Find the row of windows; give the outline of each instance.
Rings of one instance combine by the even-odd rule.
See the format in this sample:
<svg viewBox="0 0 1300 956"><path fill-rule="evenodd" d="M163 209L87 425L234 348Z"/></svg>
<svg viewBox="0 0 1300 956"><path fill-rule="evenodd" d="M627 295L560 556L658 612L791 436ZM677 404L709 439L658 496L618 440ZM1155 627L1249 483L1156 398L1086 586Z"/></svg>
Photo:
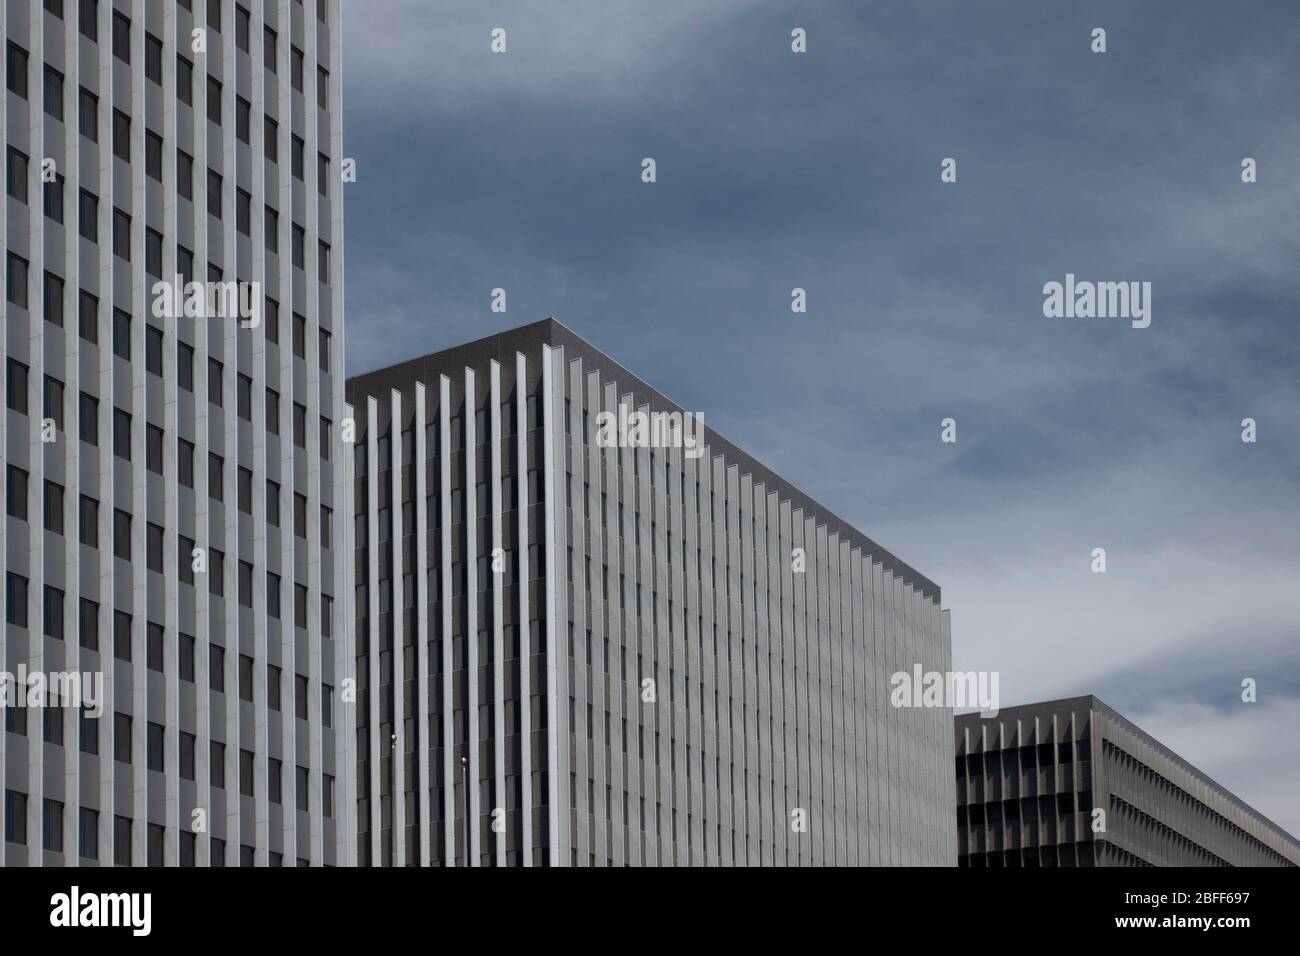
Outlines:
<svg viewBox="0 0 1300 956"><path fill-rule="evenodd" d="M10 464L6 469L6 514L19 520L28 521L28 494L29 472ZM64 486L48 478L45 482L43 516L44 530L64 535ZM99 500L83 494L80 501L79 518L80 543L97 549ZM241 467L238 471L238 508L245 514L252 514L252 471ZM179 439L180 481L183 486L193 488L193 444ZM308 504L306 496L294 493L293 530L297 537L307 539ZM148 441L148 469L161 475L161 456L162 430L150 425ZM280 488L279 483L267 480L267 524L280 528ZM222 501L222 470L225 460L210 454L209 491L214 500ZM322 505L320 511L320 544L326 551L332 548L333 509ZM149 524L150 570L162 570L154 567L154 531L158 526ZM123 530L129 538L129 522ZM157 534L161 542L161 528Z"/></svg>
<svg viewBox="0 0 1300 956"><path fill-rule="evenodd" d="M4 805L4 838L7 843L27 845L27 793L6 789ZM42 850L64 853L63 833L64 803L46 797L42 810ZM79 857L90 860L100 860L99 811L82 806L79 819ZM131 817L114 816L113 861L115 865L132 866ZM148 866L162 866L164 829L161 825L148 824ZM188 829L181 829L179 850L181 866L194 866L197 835ZM240 750L241 795L252 796L251 792L245 792L244 781L249 781L247 789L251 790L253 754ZM271 759L272 771L269 782L272 803L281 804L281 761ZM325 774L324 815L332 818L334 813L334 777ZM307 806L307 768L297 767L298 807ZM224 865L225 841L213 836L211 853L213 866ZM243 844L241 848L241 865L254 866L254 848ZM217 771L224 777L224 756L219 763L215 748L212 756L215 782ZM274 851L270 854L272 866L282 866L282 855ZM306 866L308 861L299 859L299 866ZM224 782L212 786L224 789ZM193 758L191 737L191 772Z"/></svg>
<svg viewBox="0 0 1300 956"><path fill-rule="evenodd" d="M112 16L112 50L114 57L127 64L131 64L130 17L114 9ZM7 77L8 88L17 95L27 98L26 51L12 43ZM147 32L145 38L145 69L147 79L161 86L163 41ZM80 0L79 27L82 35L94 42L98 41L97 0ZM250 53L251 14L245 7L237 5L235 20L237 49ZM267 24L264 28L264 68L273 73L277 72L278 34ZM295 46L291 46L291 83L295 91L304 92L304 52ZM328 109L329 72L318 65L317 86L318 109ZM208 28L221 33L220 0L209 0ZM192 85L192 64L182 58L178 58L189 70L178 70L178 87L188 91ZM62 19L62 0L45 0L45 9ZM326 22L326 0L317 0L317 16L322 23ZM189 9L189 0L181 0L181 6ZM190 103L188 92L182 98L184 102ZM181 78L182 72L185 76L184 87Z"/></svg>
<svg viewBox="0 0 1300 956"><path fill-rule="evenodd" d="M6 578L6 623L27 629L29 578L14 572L8 572ZM64 637L64 613L65 591L47 584L44 588L43 617L43 634L61 641ZM97 651L99 603L82 597L80 612L80 646ZM213 548L204 556L209 582L209 592L215 596L224 596L224 553ZM195 553L194 541L179 535L178 571L180 583L194 585L196 572L191 555ZM163 573L162 549L164 530L151 522L148 526L148 564L150 572ZM130 661L129 642L130 616L118 611L114 617L115 655L122 659ZM238 561L238 597L240 606L252 608L253 566L250 562ZM281 619L282 576L267 571L267 611L270 618ZM130 514L116 509L114 539L119 558L129 555ZM306 585L294 583L294 622L297 627L308 627L309 590ZM327 639L333 638L333 597L322 592L320 604L321 635Z"/></svg>
<svg viewBox="0 0 1300 956"><path fill-rule="evenodd" d="M29 156L9 146L6 153L6 186L8 196L27 205ZM83 187L79 192L78 225L80 237L97 244L99 233L99 197ZM125 261L131 261L131 214L114 207L112 225L113 254ZM58 174L54 180L43 182L43 213L53 221L64 225L64 177ZM9 281L10 301L27 308L26 276L27 261L10 252ZM147 273L156 278L163 276L163 235L153 228L146 228L145 263ZM245 236L251 235L251 194L239 188L236 194L236 223L238 231ZM217 221L222 218L221 202L223 177L212 169L208 172L208 211ZM279 213L269 205L264 208L266 250L279 253ZM305 269L305 229L294 222L291 227L291 262L296 269ZM317 256L318 280L323 284L329 285L331 246L319 239ZM177 167L179 194L191 199L189 164L191 159L183 153L178 155ZM177 270L186 282L193 276L193 253L178 244L177 249ZM155 160L151 151L146 163L146 171L155 178L161 179L161 155ZM221 281L221 267L209 263L209 281Z"/></svg>
<svg viewBox="0 0 1300 956"><path fill-rule="evenodd" d="M1043 768L1051 768L1055 753L1057 765L1091 761L1091 747L1088 738L1077 741L1058 742L1055 746L1050 742L1007 749L956 755L955 762L958 778L968 772L973 776L1014 770L1018 767L1031 768L1036 764Z"/></svg>
<svg viewBox="0 0 1300 956"><path fill-rule="evenodd" d="M203 555L204 569L196 572L194 540L181 535L177 563L181 584L195 584L195 574L208 574L208 592L217 597L225 597L225 554L215 548ZM27 628L27 578L10 570L5 580L5 623ZM44 616L44 635L61 640L64 635L64 595L61 589L45 585ZM119 509L113 511L113 556L130 562L131 515ZM82 647L98 650L99 605L82 597ZM147 569L162 575L162 525L148 523ZM266 574L266 614L278 621L281 616L281 576L269 570ZM253 566L250 562L240 560L238 570L238 598L240 607L252 607ZM294 627L308 627L308 585L294 583ZM330 639L334 636L334 598L321 592L321 636ZM87 504L98 510L98 502L82 496L82 534L94 541L98 534L86 520Z"/></svg>
<svg viewBox="0 0 1300 956"><path fill-rule="evenodd" d="M1023 819L1028 822L1060 816L1069 816L1076 813L1091 813L1094 808L1091 791L1082 791L1078 793L1070 792L996 801L987 804L958 805L957 810L958 826L983 826L987 820L990 825L997 826L1003 821L1015 821Z"/></svg>
<svg viewBox="0 0 1300 956"><path fill-rule="evenodd" d="M7 407L18 414L29 415L29 366L10 358L7 362L6 397ZM95 447L99 445L99 398L82 391L78 407L80 441ZM43 417L51 419L59 429L64 427L64 382L47 375L44 382ZM132 414L115 407L113 430L114 455L131 461L130 447ZM146 461L150 470L162 475L162 429L147 423L146 436ZM236 410L240 418L252 422L252 379L241 374L237 378ZM186 487L193 487L193 443L178 438L179 478ZM211 404L224 408L222 381L223 364L215 359L209 359L208 393ZM193 349L179 342L178 347L178 367L181 388L193 391L192 372ZM279 392L269 387L266 391L266 431L273 435L280 435ZM306 450L307 407L295 402L292 409L293 442L298 447ZM329 460L332 440L332 420L322 415L319 420L319 451L323 460ZM220 469L210 469L210 495L222 501ZM147 362L150 372L160 368L161 360L154 351L154 341L151 335ZM222 464L221 456L212 455L210 464ZM161 350L160 336L156 347Z"/></svg>
<svg viewBox="0 0 1300 956"><path fill-rule="evenodd" d="M65 306L64 279L46 270L44 283L43 314L45 320L60 328L64 327ZM8 301L24 309L28 308L28 261L9 252L6 273ZM99 298L82 288L78 301L79 336L92 344L99 344ZM132 358L131 315L116 307L113 311L113 349L116 356L128 361ZM152 325L146 325L146 369L161 377L164 333ZM275 299L265 298L262 318L268 342L278 345L281 339L279 302ZM193 348L178 340L177 363L181 387L192 391ZM307 319L299 313L292 313L292 346L295 357L306 360ZM321 371L328 373L331 369L332 335L327 329L318 329L318 364ZM216 404L220 405L220 376L217 376ZM217 370L221 369L221 363L212 358ZM182 277L188 281L190 273L182 272Z"/></svg>

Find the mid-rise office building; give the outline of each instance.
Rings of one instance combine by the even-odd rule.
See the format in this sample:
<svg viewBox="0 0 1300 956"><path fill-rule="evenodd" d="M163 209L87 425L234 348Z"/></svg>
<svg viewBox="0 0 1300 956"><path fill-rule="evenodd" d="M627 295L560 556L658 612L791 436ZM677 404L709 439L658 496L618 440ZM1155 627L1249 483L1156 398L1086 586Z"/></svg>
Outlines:
<svg viewBox="0 0 1300 956"><path fill-rule="evenodd" d="M97 707L5 707L0 746L4 865L322 865L352 860L347 766L353 741L338 732L338 688L349 664L342 630L349 619L344 533L350 518L337 427L343 416L339 0L4 0L0 7L7 76L0 114L7 193L0 231L7 286L0 336L7 406L0 420L7 488L0 571L6 591L0 670L103 678ZM182 310L161 291L177 279L200 289Z"/></svg>
<svg viewBox="0 0 1300 956"><path fill-rule="evenodd" d="M359 858L373 865L691 865L956 864L950 709L891 707L888 678L898 671L950 669L950 632L938 587L560 324L548 319L348 380L349 417L355 417L356 585ZM644 413L645 432L609 424Z"/></svg>
<svg viewBox="0 0 1300 956"><path fill-rule="evenodd" d="M957 816L960 866L1300 866L1300 842L1098 699L1086 696L1005 709L989 719L972 712L955 719Z"/></svg>

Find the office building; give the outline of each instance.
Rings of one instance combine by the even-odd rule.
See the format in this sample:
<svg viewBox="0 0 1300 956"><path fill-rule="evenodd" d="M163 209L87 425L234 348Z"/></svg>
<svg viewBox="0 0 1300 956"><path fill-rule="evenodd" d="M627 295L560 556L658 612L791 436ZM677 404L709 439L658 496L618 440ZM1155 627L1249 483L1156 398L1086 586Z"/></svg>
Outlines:
<svg viewBox="0 0 1300 956"><path fill-rule="evenodd" d="M950 709L890 706L888 676L898 671L950 669L950 631L937 586L710 429L564 326L548 319L348 380L349 417L355 417L356 586L359 860L376 865L745 865L956 864ZM655 418L647 432L602 428L621 411Z"/></svg>
<svg viewBox="0 0 1300 956"><path fill-rule="evenodd" d="M1300 842L1095 697L1085 696L1004 709L992 719L969 713L955 718L957 817L961 866L1300 866Z"/></svg>
<svg viewBox="0 0 1300 956"><path fill-rule="evenodd" d="M0 762L5 818L0 865L322 865L352 862L349 737L339 732L339 686L348 662L345 459L337 433L343 410L339 0L6 0L0 6L7 88L1 106L7 186L0 240L6 265L6 298L0 332L8 400L0 424L7 497L0 571L6 590L3 671L103 677L102 710L5 707ZM168 305L160 286L178 277L200 289L189 312Z"/></svg>

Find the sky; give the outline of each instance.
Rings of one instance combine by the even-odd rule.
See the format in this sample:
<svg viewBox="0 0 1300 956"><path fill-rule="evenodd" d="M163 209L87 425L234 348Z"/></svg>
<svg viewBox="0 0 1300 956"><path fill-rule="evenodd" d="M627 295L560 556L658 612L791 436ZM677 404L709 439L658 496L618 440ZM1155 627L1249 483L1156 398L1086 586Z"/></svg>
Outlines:
<svg viewBox="0 0 1300 956"><path fill-rule="evenodd" d="M1211 0L950 2L715 0L373 0L344 4L344 143L358 170L346 193L347 369L353 375L552 315L939 584L952 619L954 669L999 671L1003 707L1092 692L1293 834L1300 834L1300 185L1300 7L1291 0L1236 7ZM1077 280L1150 282L1151 322L1044 316L1044 284ZM507 312L491 312L492 289L506 289ZM791 312L793 288L806 289L807 312ZM807 53L791 52L792 29L805 29ZM941 162L956 160L956 182L941 182ZM1093 549L1106 549L1106 573L1093 573ZM641 182L645 157L656 160L656 182ZM956 442L940 441L945 418L956 420ZM506 52L491 51L493 29L505 29ZM1256 442L1242 442L1244 418L1256 420ZM1243 159L1255 160L1256 182L1242 182ZM1093 29L1105 29L1106 52L1093 52ZM1256 701L1242 701L1244 679L1256 680Z"/></svg>

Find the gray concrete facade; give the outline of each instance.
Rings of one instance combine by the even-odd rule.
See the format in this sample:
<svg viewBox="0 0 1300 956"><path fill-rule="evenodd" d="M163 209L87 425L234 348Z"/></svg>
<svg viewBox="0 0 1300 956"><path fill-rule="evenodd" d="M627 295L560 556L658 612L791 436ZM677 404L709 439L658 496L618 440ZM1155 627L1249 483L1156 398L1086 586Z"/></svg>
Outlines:
<svg viewBox="0 0 1300 956"><path fill-rule="evenodd" d="M668 413L682 409L560 324L549 319L348 380L348 401L361 430L355 449L358 720L358 843L361 863L382 865L955 865L950 708L895 708L889 703L889 676L920 663L929 671L950 669L951 634L938 587L717 434L705 428L701 456L674 447L603 447L595 441L597 414L625 408Z"/></svg>
<svg viewBox="0 0 1300 956"><path fill-rule="evenodd" d="M957 804L960 865L969 866L1300 866L1300 842L1092 695L1003 709L994 719L968 713L955 718Z"/></svg>
<svg viewBox="0 0 1300 956"><path fill-rule="evenodd" d="M75 709L7 710L0 740L0 788L6 796L2 865L328 865L354 862L352 738L340 729L339 690L352 662L341 633L351 618L347 488L338 430L344 416L339 0L46 0L0 0L7 80L0 117L8 175L0 242L8 276L0 335L7 389L0 431L9 489L26 487L4 518L0 576L6 583L6 620L0 645L2 669L102 673L107 697L102 718L88 721ZM187 279L259 284L262 320L251 328L232 318L157 316L153 285L178 274ZM42 183L43 159L53 160L57 184ZM55 419L52 441L41 434L47 418Z"/></svg>

